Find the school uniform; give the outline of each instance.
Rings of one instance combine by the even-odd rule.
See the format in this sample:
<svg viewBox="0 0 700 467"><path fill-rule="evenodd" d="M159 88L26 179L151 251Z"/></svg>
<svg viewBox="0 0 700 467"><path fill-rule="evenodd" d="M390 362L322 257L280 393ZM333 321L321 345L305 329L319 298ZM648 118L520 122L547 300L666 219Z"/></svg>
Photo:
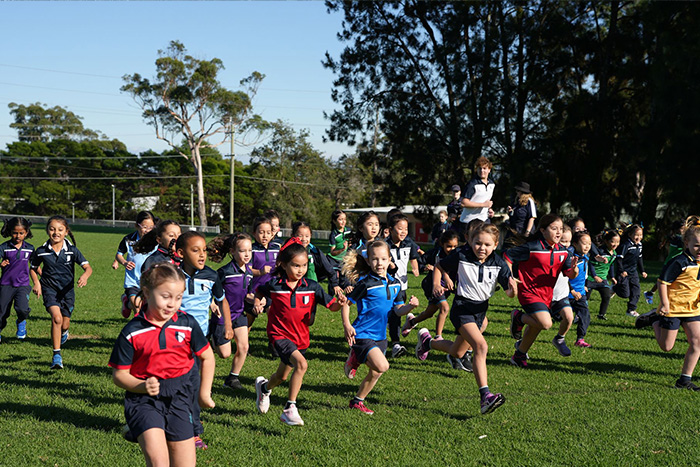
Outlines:
<svg viewBox="0 0 700 467"><path fill-rule="evenodd" d="M330 261L327 255L312 244L307 247L308 257L308 267L306 277L314 281L319 282L326 279L329 281L329 293L334 287L338 286L338 276L337 272Z"/></svg>
<svg viewBox="0 0 700 467"><path fill-rule="evenodd" d="M29 268L31 257L35 249L33 245L23 242L17 249L11 241L0 244L0 263L8 259L9 265L2 267L2 276L0 280L0 332L4 329L10 314L13 303L17 316L17 324L27 319L30 313L29 298L31 291L29 276Z"/></svg>
<svg viewBox="0 0 700 467"><path fill-rule="evenodd" d="M142 268L144 263L151 253L155 252L156 248L150 253L136 253L133 246L141 239L136 231L123 237L118 247L117 254L123 257L126 256L126 260L134 263L134 268L130 270L125 268L125 274L124 285L125 293L127 297L133 296L138 294L140 290L140 279Z"/></svg>
<svg viewBox="0 0 700 467"><path fill-rule="evenodd" d="M394 310L397 306L403 305L405 301L405 292L402 288L399 280L389 275L383 277L373 274L369 274L359 278L353 290L347 297L350 303L356 304L358 315L352 325L356 332L355 343L352 347L359 363L364 363L370 350L376 346L384 353L387 347L387 338L386 331L388 322L391 315L395 315Z"/></svg>
<svg viewBox="0 0 700 467"><path fill-rule="evenodd" d="M396 268L391 268L388 272L400 282L402 291L406 291L408 287L408 265L411 260L416 260L419 258L418 249L418 245L408 236L397 245L388 236L385 240L389 247L392 260ZM401 317L393 313L389 315L388 323L391 342L396 343L400 341L401 321Z"/></svg>
<svg viewBox="0 0 700 467"><path fill-rule="evenodd" d="M331 249L344 249L344 242L348 240L352 229L345 227L342 232L334 228L330 233L329 238L329 245ZM343 252L336 255L329 254L329 257L335 261L337 267L342 262L347 250Z"/></svg>
<svg viewBox="0 0 700 467"><path fill-rule="evenodd" d="M616 294L623 298L629 298L627 309L628 313L636 311L641 289L639 276L639 272L645 272L642 256L642 243L635 243L628 237L619 250L616 272L617 283L613 288ZM628 272L626 277L621 276L622 272Z"/></svg>
<svg viewBox="0 0 700 467"><path fill-rule="evenodd" d="M572 258L569 252L560 244L549 245L542 237L507 250L503 256L505 261L518 266L518 278L521 282L518 287L518 299L525 313L531 313L549 311L553 300L553 290L560 272L564 273L572 268Z"/></svg>
<svg viewBox="0 0 700 467"><path fill-rule="evenodd" d="M662 328L673 330L678 329L683 322L700 321L700 266L694 258L686 251L675 257L663 267L659 281L668 287L669 310L666 315L660 317L659 322Z"/></svg>
<svg viewBox="0 0 700 467"><path fill-rule="evenodd" d="M438 242L442 234L446 231L450 229L450 223L446 222L437 222L433 227L431 233L431 238L434 244Z"/></svg>
<svg viewBox="0 0 700 467"><path fill-rule="evenodd" d="M422 289L429 304L437 304L443 301L446 301L451 292L446 289L444 293L437 297L433 296L433 271L429 270L421 283ZM425 262L426 265L430 265L434 267L446 256L442 247L437 247L428 251L421 257ZM445 287L444 279L440 284ZM456 279L451 276L454 281ZM453 250L453 253L457 250Z"/></svg>
<svg viewBox="0 0 700 467"><path fill-rule="evenodd" d="M591 257L589 264L587 281L585 285L588 290L587 295L587 299L590 303L590 298L593 291L596 290L600 293L601 299L601 303L598 316L603 318L606 314L612 294L612 280L614 276L614 264L617 258L616 252L598 248L594 249L592 244L590 255ZM607 260L607 263L594 260L595 256L601 256ZM602 279L602 283L594 281L596 276Z"/></svg>
<svg viewBox="0 0 700 467"><path fill-rule="evenodd" d="M42 292L43 304L47 309L52 306L59 306L62 316L70 318L75 304L74 282L75 276L74 265L86 266L88 262L80 251L65 238L63 244L57 253L48 241L36 249L31 259L31 268L37 270L41 265L42 273L40 281Z"/></svg>
<svg viewBox="0 0 700 467"><path fill-rule="evenodd" d="M247 319L244 309L246 304L245 299L246 295L251 292L250 285L253 278L252 272L248 263L241 269L233 259L232 261L218 270L217 275L223 287L224 293L230 309L230 317L221 316L221 317L212 316L212 320L210 324L210 335L214 338L215 342L218 346L231 342L223 337L224 327L224 319L231 319L233 329L241 327L247 326Z"/></svg>
<svg viewBox="0 0 700 467"><path fill-rule="evenodd" d="M251 269L261 270L266 266L275 267L277 256L281 247L280 244L274 241L270 242L266 248L257 241L252 243L252 258L250 263ZM268 282L272 277L269 273L253 278L251 286L252 291L256 291L259 286Z"/></svg>
<svg viewBox="0 0 700 467"><path fill-rule="evenodd" d="M179 267L182 259L174 255L168 250L159 245L157 245L156 249L151 253L147 257L143 262L141 269L141 274L147 270L155 264L165 262L172 264Z"/></svg>
<svg viewBox="0 0 700 467"><path fill-rule="evenodd" d="M269 340L277 351L283 363L292 367L289 357L297 349L304 355L310 343L309 329L312 311L318 303L329 309L336 299L327 294L318 283L306 278L300 279L294 289L290 288L286 275L277 277L272 277L270 281L258 287L256 294L266 298L270 306L268 313L267 334Z"/></svg>
<svg viewBox="0 0 700 467"><path fill-rule="evenodd" d="M572 293L569 294L569 301L573 311L578 316L577 333L577 340L585 337L588 328L590 324L590 312L588 306L588 300L585 288L587 273L589 266L589 259L588 255L584 255L576 257L577 262L578 274L576 278L569 280L570 289L581 294L580 299L575 299Z"/></svg>
<svg viewBox="0 0 700 467"><path fill-rule="evenodd" d="M513 210L509 217L509 225L516 233L527 236L531 233L524 230L527 226L529 219L537 217L537 213L536 206L533 199L529 198L525 205L520 205L517 197L512 200L511 206L513 206Z"/></svg>
<svg viewBox="0 0 700 467"><path fill-rule="evenodd" d="M509 280L512 274L505 261L495 253L490 254L483 263L479 261L471 248L465 245L440 261L440 265L445 272L456 275L457 279L455 283L455 296L450 313L450 319L456 330L468 323L474 323L481 329L488 307L488 301L495 291L498 284L506 290L509 286Z"/></svg>
<svg viewBox="0 0 700 467"><path fill-rule="evenodd" d="M147 320L143 314L137 315L123 328L116 340L109 362L110 367L120 370L129 370L130 374L139 379L146 379L152 376L158 378L160 383L160 392L158 396L152 396L125 391L125 417L133 436L137 437L150 428L164 429L167 441L182 441L194 437L194 429L190 414L192 407L192 395L194 391L190 374L195 370L195 356L199 356L210 347L195 318L179 310L173 317L160 327Z"/></svg>
<svg viewBox="0 0 700 467"><path fill-rule="evenodd" d="M475 177L469 181L462 193L462 199L468 199L473 202L481 203L492 200L495 184L490 176L485 183L480 179ZM489 208L485 207L468 208L464 207L461 212L460 221L464 229L471 220L478 219L484 221L488 221L488 212Z"/></svg>

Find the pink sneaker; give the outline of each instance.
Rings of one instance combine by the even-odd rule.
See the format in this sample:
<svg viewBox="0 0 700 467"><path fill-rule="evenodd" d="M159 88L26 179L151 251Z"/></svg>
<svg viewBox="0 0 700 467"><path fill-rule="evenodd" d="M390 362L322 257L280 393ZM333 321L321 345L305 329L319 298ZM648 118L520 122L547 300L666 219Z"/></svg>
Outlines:
<svg viewBox="0 0 700 467"><path fill-rule="evenodd" d="M280 417L280 420L288 425L295 426L303 426L304 422L301 418L298 412L296 405L292 405L290 408L283 410L283 411Z"/></svg>
<svg viewBox="0 0 700 467"><path fill-rule="evenodd" d="M412 320L416 317L411 313L407 313L406 320L401 330L401 335L404 337L408 336L411 331L411 330L415 328L415 324L411 324Z"/></svg>
<svg viewBox="0 0 700 467"><path fill-rule="evenodd" d="M364 413L365 414L369 415L373 415L374 413L371 409L367 408L362 401L357 401L353 400L351 400L349 404L349 408L353 409L357 409Z"/></svg>
<svg viewBox="0 0 700 467"><path fill-rule="evenodd" d="M431 339L430 331L426 328L421 328L418 334L419 334L415 352L416 356L419 360L425 360L429 354L430 348L426 345L428 340Z"/></svg>
<svg viewBox="0 0 700 467"><path fill-rule="evenodd" d="M195 437L194 435L195 444L195 448L198 449L206 450L208 447L208 445L202 440L200 436L196 435Z"/></svg>
<svg viewBox="0 0 700 467"><path fill-rule="evenodd" d="M588 348L592 347L589 343L585 342L586 341L582 338L580 339L579 339L575 342L575 346L584 348Z"/></svg>
<svg viewBox="0 0 700 467"><path fill-rule="evenodd" d="M346 360L344 367L345 374L348 379L353 379L356 373L356 369L359 368L360 364L357 359L354 350L351 348L347 359Z"/></svg>

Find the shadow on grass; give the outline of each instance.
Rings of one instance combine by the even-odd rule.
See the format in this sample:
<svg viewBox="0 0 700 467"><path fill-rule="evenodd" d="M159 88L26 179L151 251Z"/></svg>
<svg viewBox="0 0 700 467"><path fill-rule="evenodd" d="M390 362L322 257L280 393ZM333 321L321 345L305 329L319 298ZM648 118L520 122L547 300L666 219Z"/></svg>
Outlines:
<svg viewBox="0 0 700 467"><path fill-rule="evenodd" d="M22 404L14 402L0 403L0 412L4 412L8 414L24 415L29 416L41 421L63 423L81 428L96 430L106 432L112 432L119 424L118 420L108 417L92 415L79 411L68 409L64 407L39 406L28 404Z"/></svg>

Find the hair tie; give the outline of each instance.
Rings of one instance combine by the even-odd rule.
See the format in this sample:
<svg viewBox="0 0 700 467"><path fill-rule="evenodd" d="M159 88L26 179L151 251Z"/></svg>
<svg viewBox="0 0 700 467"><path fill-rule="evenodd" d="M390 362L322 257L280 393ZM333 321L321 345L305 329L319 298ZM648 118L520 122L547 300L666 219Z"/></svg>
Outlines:
<svg viewBox="0 0 700 467"><path fill-rule="evenodd" d="M288 247L293 244L298 244L303 246L301 240L297 237L290 237L280 249L280 253L281 252Z"/></svg>

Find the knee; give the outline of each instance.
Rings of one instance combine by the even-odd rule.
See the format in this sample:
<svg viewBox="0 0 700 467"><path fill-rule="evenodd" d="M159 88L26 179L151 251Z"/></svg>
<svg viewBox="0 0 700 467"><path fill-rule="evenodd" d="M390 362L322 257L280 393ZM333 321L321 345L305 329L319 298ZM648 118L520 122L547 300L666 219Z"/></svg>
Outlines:
<svg viewBox="0 0 700 467"><path fill-rule="evenodd" d="M447 301L443 301L440 305L440 314L443 315L447 315L449 312L449 305Z"/></svg>
<svg viewBox="0 0 700 467"><path fill-rule="evenodd" d="M694 336L693 338L689 339L689 346L692 351L697 352L695 351L700 351L700 336Z"/></svg>
<svg viewBox="0 0 700 467"><path fill-rule="evenodd" d="M543 330L547 330L551 328L552 326L552 322L551 320L547 320L547 321L540 322L538 323L539 327Z"/></svg>
<svg viewBox="0 0 700 467"><path fill-rule="evenodd" d="M52 322L57 325L62 325L63 323L63 317L59 312L58 314L54 314L52 317Z"/></svg>
<svg viewBox="0 0 700 467"><path fill-rule="evenodd" d="M488 352L488 345L486 341L482 341L482 342L477 343L475 347L474 348L474 353L480 355L486 355Z"/></svg>
<svg viewBox="0 0 700 467"><path fill-rule="evenodd" d="M247 355L247 354L249 350L249 346L248 342L243 343L237 344L237 353L244 356Z"/></svg>
<svg viewBox="0 0 700 467"><path fill-rule="evenodd" d="M675 342L659 342L659 348L665 352L669 352L673 349Z"/></svg>
<svg viewBox="0 0 700 467"><path fill-rule="evenodd" d="M302 358L297 361L295 365L295 371L302 373L307 371L308 367L308 361Z"/></svg>
<svg viewBox="0 0 700 467"><path fill-rule="evenodd" d="M381 363L377 365L376 370L373 370L377 378L379 377L389 369L390 364L386 361Z"/></svg>

